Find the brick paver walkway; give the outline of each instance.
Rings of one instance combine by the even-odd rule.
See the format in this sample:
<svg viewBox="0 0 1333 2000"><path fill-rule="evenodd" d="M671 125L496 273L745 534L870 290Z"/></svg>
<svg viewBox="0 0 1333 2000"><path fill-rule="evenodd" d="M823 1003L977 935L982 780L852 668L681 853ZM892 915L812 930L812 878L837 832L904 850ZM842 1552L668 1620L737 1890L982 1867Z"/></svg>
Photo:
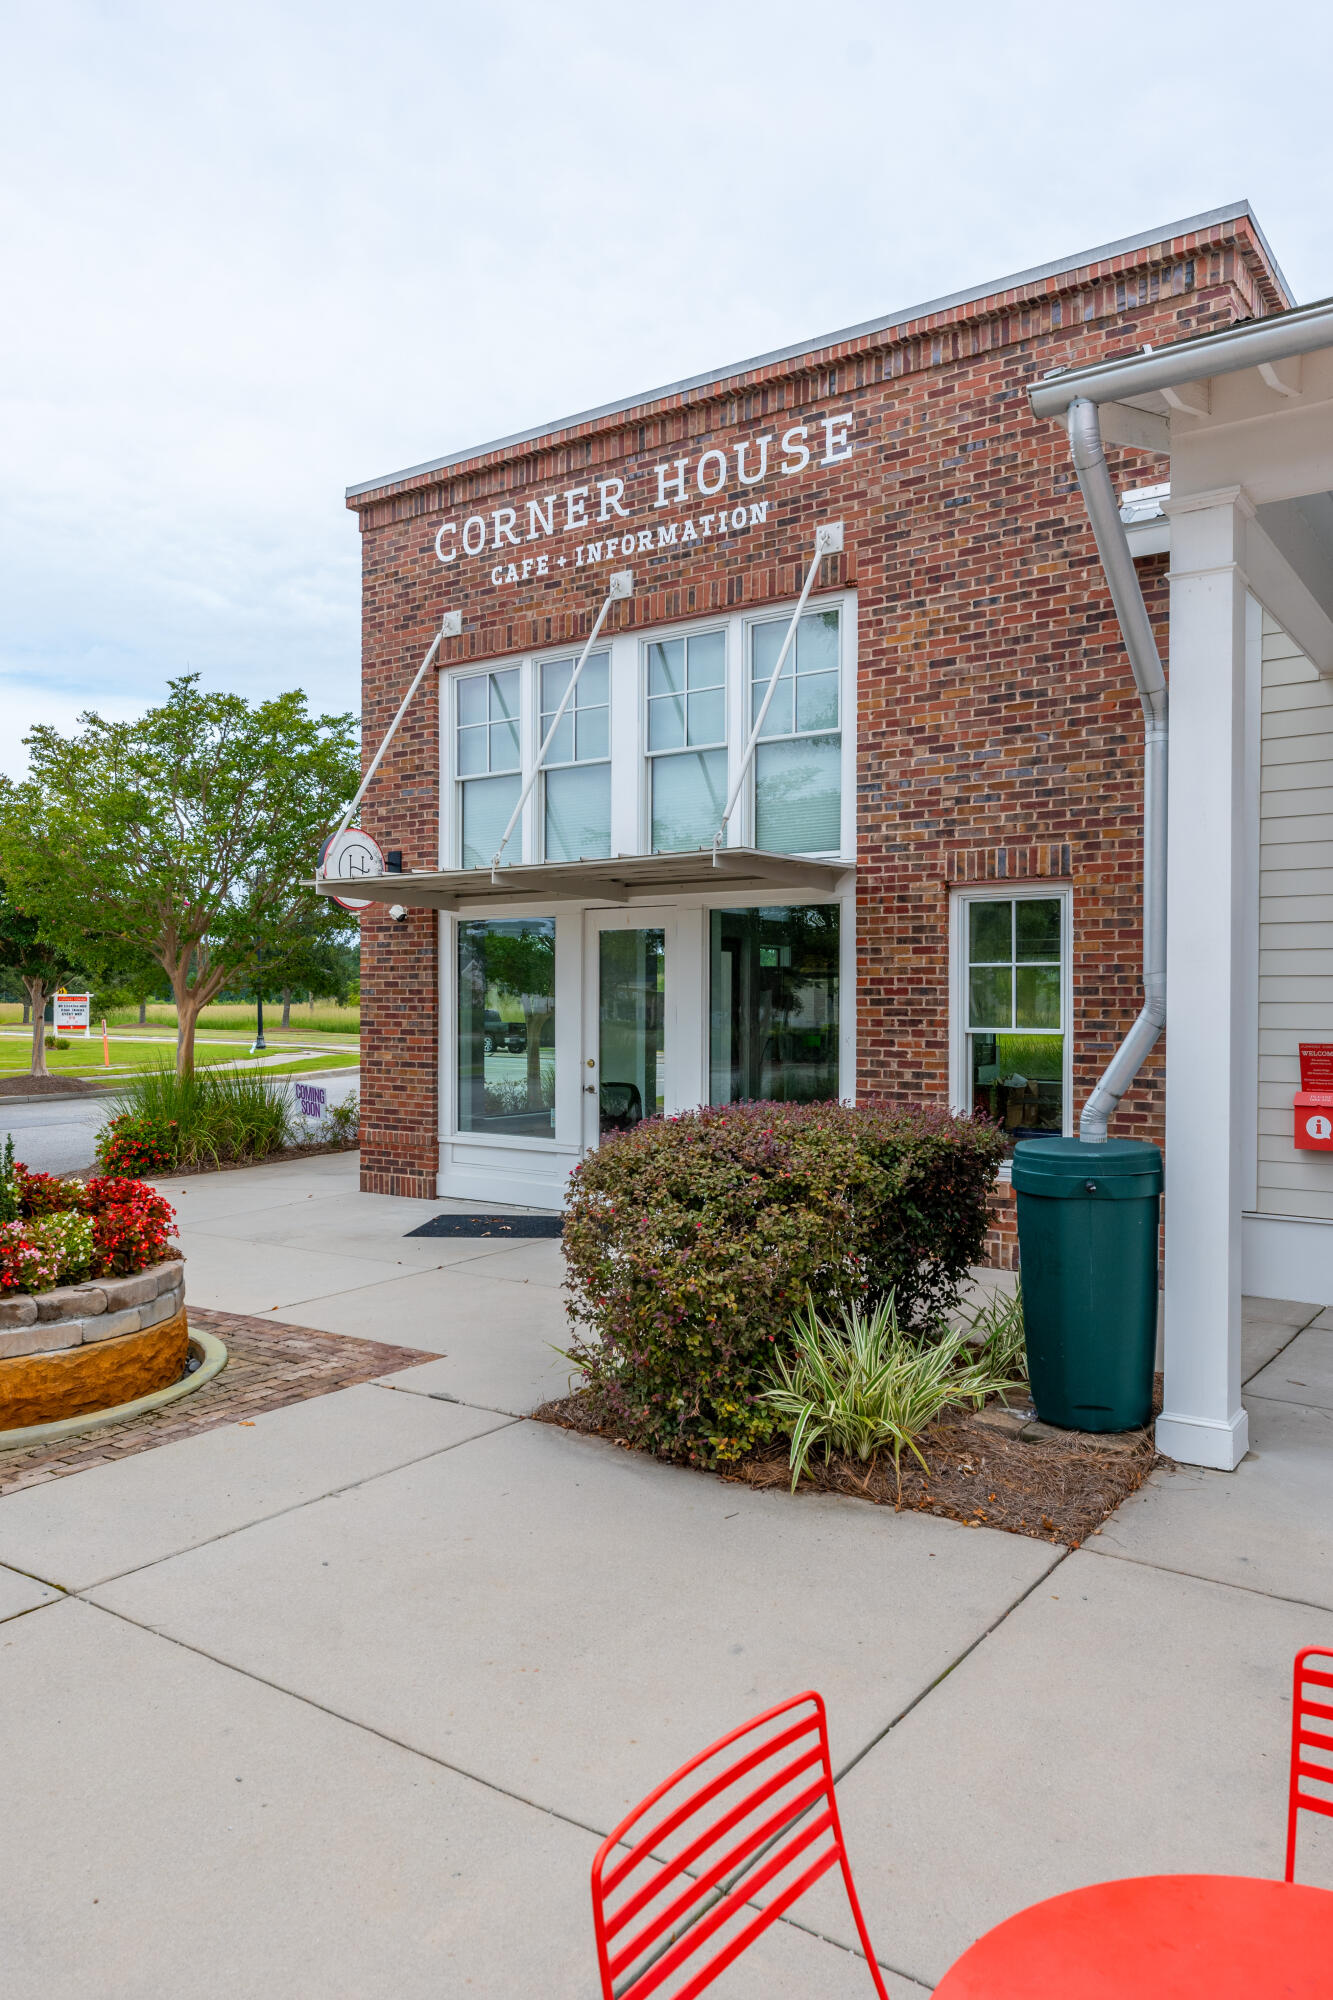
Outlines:
<svg viewBox="0 0 1333 2000"><path fill-rule="evenodd" d="M144 1416L83 1436L0 1453L0 1493L11 1492L227 1424L434 1359L436 1354L302 1328L223 1311L188 1307L190 1328L212 1334L226 1342L229 1359L222 1372L197 1392Z"/></svg>

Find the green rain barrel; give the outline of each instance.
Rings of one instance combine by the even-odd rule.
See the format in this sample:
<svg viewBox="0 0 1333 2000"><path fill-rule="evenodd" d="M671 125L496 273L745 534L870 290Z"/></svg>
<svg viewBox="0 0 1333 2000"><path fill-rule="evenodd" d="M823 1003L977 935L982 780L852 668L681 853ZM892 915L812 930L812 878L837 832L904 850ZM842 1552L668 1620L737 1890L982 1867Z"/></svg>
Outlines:
<svg viewBox="0 0 1333 2000"><path fill-rule="evenodd" d="M1012 1178L1016 1194L1022 1292L1030 1382L1036 1414L1045 1422L1085 1432L1114 1432L1146 1425L1151 1415L1157 1320L1159 1203L1162 1184L1162 1155L1154 1144L1124 1140L1093 1144L1070 1138L1020 1140L1013 1155Z"/></svg>

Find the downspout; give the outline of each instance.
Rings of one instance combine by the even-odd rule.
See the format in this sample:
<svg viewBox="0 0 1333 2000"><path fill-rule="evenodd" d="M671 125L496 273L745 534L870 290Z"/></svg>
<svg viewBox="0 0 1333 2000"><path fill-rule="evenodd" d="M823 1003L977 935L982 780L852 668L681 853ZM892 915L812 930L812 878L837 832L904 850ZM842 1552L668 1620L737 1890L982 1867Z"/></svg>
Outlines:
<svg viewBox="0 0 1333 2000"><path fill-rule="evenodd" d="M1166 949L1168 706L1166 681L1104 456L1097 405L1079 397L1068 406L1068 426L1074 464L1145 717L1144 792L1143 1007L1081 1110L1079 1136L1085 1143L1105 1143L1109 1120L1157 1041L1166 1020Z"/></svg>

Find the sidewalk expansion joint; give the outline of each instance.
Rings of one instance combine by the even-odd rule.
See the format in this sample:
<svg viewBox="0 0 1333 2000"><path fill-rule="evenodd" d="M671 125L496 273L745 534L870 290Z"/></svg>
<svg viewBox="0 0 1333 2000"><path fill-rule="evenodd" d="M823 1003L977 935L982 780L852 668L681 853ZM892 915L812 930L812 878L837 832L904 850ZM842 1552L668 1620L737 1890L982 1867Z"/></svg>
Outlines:
<svg viewBox="0 0 1333 2000"><path fill-rule="evenodd" d="M522 1806L531 1809L587 1835L600 1844L610 1831L525 1795L375 1725L355 1717L264 1674L260 1674L116 1608L84 1599L93 1611L99 1611L238 1676L265 1687L326 1716ZM784 1914L778 1920L850 1957L865 1960L862 1951ZM895 1978L912 1979L916 1976L877 1958L876 1963Z"/></svg>
<svg viewBox="0 0 1333 2000"><path fill-rule="evenodd" d="M82 1598L86 1592L98 1589L127 1577L142 1574L161 1565L318 1504L359 1490L375 1481L491 1436L524 1420L507 1415L505 1420L467 1437L431 1449L338 1486L297 1501L170 1551L152 1560L100 1577L78 1586L65 1585L35 1572L19 1572L68 1596ZM0 1567L16 1567L0 1559Z"/></svg>
<svg viewBox="0 0 1333 2000"><path fill-rule="evenodd" d="M949 1663L938 1675L924 1686L834 1774L835 1787L922 1702L932 1693L1025 1603L1055 1572L1071 1551L1062 1547L1046 1568L972 1640Z"/></svg>
<svg viewBox="0 0 1333 2000"><path fill-rule="evenodd" d="M1164 1575L1175 1575L1206 1584L1221 1590L1230 1590L1259 1597L1269 1602L1287 1604L1333 1616L1333 1605L1260 1588L1234 1579L1223 1579L1159 1561L1152 1561L1104 1546L1087 1549L1087 1553L1134 1566L1154 1569Z"/></svg>

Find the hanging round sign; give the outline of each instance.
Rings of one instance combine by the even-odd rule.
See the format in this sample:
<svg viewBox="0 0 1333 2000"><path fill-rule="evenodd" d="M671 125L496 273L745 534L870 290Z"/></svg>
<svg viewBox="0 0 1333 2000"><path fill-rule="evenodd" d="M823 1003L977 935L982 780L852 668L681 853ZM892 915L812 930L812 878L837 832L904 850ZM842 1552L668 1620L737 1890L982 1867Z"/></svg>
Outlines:
<svg viewBox="0 0 1333 2000"><path fill-rule="evenodd" d="M325 878L348 882L385 874L385 856L372 836L358 829L348 829L326 841L320 855L319 873ZM359 912L372 906L370 900L334 893L329 899L348 911Z"/></svg>

